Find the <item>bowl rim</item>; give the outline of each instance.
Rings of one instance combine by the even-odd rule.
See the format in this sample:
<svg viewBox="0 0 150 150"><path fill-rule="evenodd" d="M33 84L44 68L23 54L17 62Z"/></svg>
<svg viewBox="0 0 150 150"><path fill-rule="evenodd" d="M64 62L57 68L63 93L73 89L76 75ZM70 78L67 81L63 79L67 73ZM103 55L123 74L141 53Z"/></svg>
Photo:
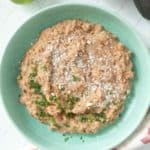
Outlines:
<svg viewBox="0 0 150 150"><path fill-rule="evenodd" d="M0 58L0 81L2 81L2 77L1 72L2 68L3 58L6 52L6 50L8 47L8 46L12 39L18 31L20 29L27 23L31 20L37 15L46 11L57 8L60 8L64 6L79 6L95 8L99 9L108 14L112 16L129 28L140 43L140 45L144 48L142 49L150 58L150 55L148 49L142 39L138 35L136 32L137 32L131 24L125 19L123 20L121 15L119 14L116 15L115 11L113 11L110 7L109 9L104 6L102 7L96 4L96 2L92 2L86 1L88 2L83 1L83 2L76 1L74 2L63 2L51 5L46 7L39 10L24 21L23 22L11 35L7 43L4 48L4 50L1 57ZM48 149L42 145L38 143L29 136L25 134L25 132L20 130L20 129L16 124L16 122L12 119L10 114L7 109L2 95L2 88L0 83L0 99L5 112L7 117L9 120L9 121L16 131L31 143L38 147L42 149ZM131 136L139 126L142 121L143 121L146 114L150 105L150 101L149 99L147 107L143 113L143 115L141 115L138 121L132 130L129 130L131 131L127 133L125 137L124 136L118 141L114 141L113 145L106 147L109 149L113 148L119 145L126 140L127 140L127 138ZM149 70L150 68L150 61L148 62L149 64ZM106 149L105 147L104 149Z"/></svg>

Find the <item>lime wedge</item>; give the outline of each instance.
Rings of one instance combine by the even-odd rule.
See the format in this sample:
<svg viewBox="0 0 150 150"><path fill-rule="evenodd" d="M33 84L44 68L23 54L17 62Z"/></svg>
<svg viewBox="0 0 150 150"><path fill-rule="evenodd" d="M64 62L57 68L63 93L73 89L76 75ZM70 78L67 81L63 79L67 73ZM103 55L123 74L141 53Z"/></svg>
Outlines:
<svg viewBox="0 0 150 150"><path fill-rule="evenodd" d="M34 0L10 0L12 1L19 4L23 4L32 2Z"/></svg>

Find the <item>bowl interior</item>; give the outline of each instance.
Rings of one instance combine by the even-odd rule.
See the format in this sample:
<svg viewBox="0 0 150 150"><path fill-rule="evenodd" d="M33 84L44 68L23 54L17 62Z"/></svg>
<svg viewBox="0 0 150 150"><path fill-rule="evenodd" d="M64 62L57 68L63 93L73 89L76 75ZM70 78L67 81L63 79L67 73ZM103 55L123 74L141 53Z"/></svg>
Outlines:
<svg viewBox="0 0 150 150"><path fill-rule="evenodd" d="M24 135L38 145L44 149L50 148L54 150L65 149L71 150L82 149L98 149L99 146L102 149L109 149L119 143L130 135L135 129L141 121L144 116L149 105L150 73L150 69L148 68L150 65L149 60L149 56L147 51L141 42L130 27L124 23L119 19L105 11L96 7L74 4L76 5L67 5L57 6L53 8L48 8L34 16L21 26L11 39L7 47L1 63L1 82L0 80L2 98L6 109L10 117L15 124ZM133 59L135 75L132 92L128 98L125 110L117 121L111 125L105 128L95 135L82 135L85 141L80 140L80 135L73 134L73 138L67 142L64 142L64 137L60 133L48 130L47 126L40 123L31 117L27 111L24 106L19 103L19 96L20 92L18 86L16 82L16 77L19 71L19 63L26 51L37 38L40 32L45 28L53 25L62 20L76 18L90 21L90 22L102 24L105 28L115 34L133 53Z"/></svg>

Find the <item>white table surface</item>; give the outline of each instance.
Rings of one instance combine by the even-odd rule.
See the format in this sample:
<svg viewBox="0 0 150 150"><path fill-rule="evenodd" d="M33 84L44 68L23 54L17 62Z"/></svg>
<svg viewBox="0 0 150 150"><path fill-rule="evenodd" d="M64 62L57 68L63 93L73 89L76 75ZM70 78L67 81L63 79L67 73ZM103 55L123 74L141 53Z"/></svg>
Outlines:
<svg viewBox="0 0 150 150"><path fill-rule="evenodd" d="M7 43L10 38L17 28L28 18L36 12L41 9L47 6L64 1L62 0L34 0L33 4L25 5L17 5L10 2L10 0L0 0L0 57L2 57L2 54ZM137 10L134 5L132 0L91 0L89 1L93 1L102 7L105 7L112 10L116 12L120 15L132 25L133 25L147 46L150 48L150 21L147 20L142 17ZM18 131L14 129L6 115L4 109L0 102L0 150L34 150L31 145ZM150 145L149 144L141 148L138 149L140 150L148 150L150 149ZM72 0L67 0L70 1Z"/></svg>

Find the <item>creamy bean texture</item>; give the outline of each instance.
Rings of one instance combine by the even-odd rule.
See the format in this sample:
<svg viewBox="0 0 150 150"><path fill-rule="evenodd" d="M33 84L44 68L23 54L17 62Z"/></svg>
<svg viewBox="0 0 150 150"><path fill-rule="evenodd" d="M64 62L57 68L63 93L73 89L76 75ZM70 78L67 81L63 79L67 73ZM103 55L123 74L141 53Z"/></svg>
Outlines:
<svg viewBox="0 0 150 150"><path fill-rule="evenodd" d="M85 21L77 20L66 20L46 29L40 34L39 38L26 53L21 63L20 69L20 73L17 79L22 92L20 99L20 102L26 106L31 115L42 122L47 124L50 128L65 133L95 133L101 128L115 120L122 111L126 98L130 91L131 85L131 80L133 76L131 57L130 51L121 43L117 39L113 34L107 31L101 26L98 24L93 24Z"/></svg>

